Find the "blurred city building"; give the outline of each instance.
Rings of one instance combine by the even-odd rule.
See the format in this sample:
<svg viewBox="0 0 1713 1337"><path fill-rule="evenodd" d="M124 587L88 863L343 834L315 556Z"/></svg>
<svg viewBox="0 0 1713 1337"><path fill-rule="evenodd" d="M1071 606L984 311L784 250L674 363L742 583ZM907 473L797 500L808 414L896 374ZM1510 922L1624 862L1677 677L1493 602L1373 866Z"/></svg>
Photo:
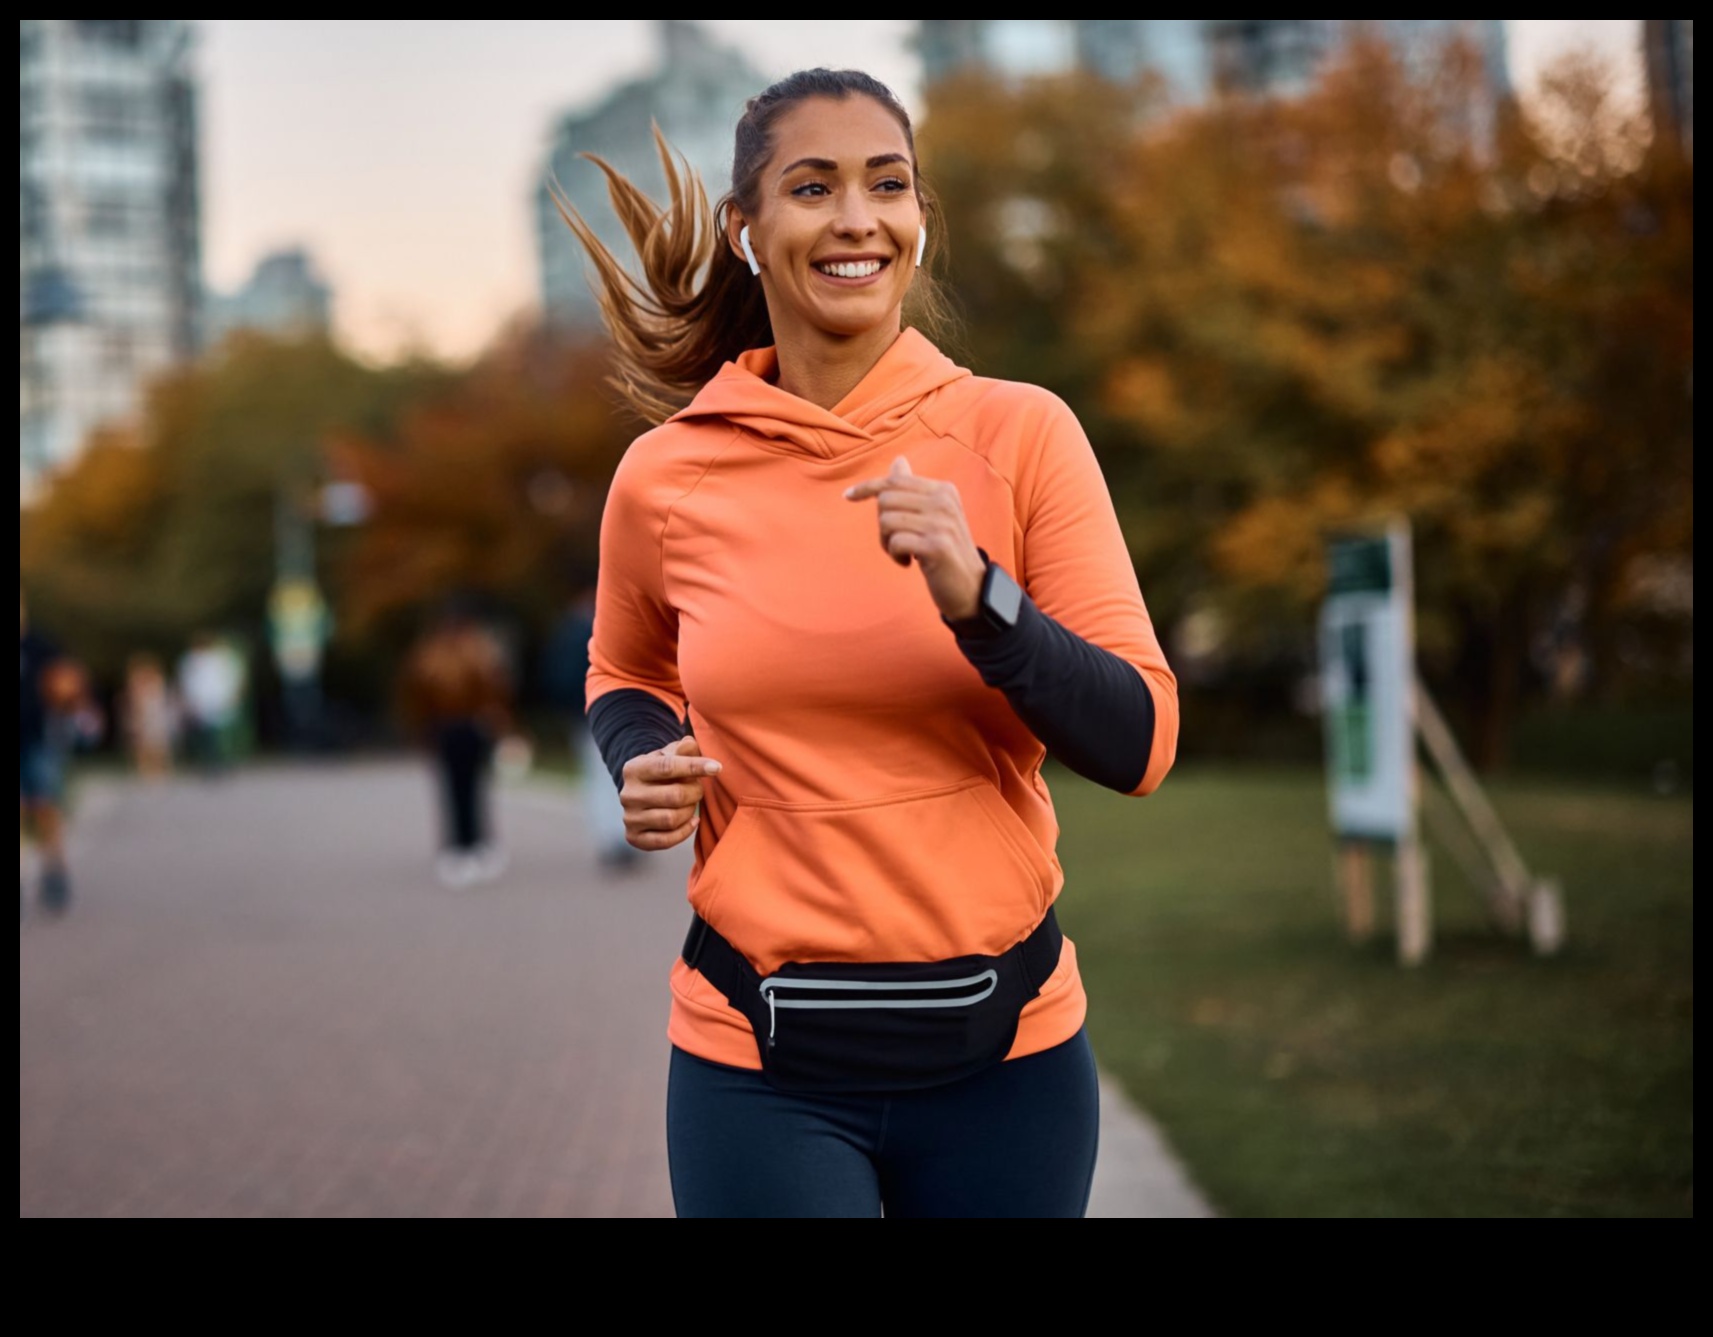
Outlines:
<svg viewBox="0 0 1713 1337"><path fill-rule="evenodd" d="M960 70L977 69L1012 79L1088 70L1115 81L1126 81L1148 71L1163 76L1180 99L1199 100L1210 91L1205 20L965 20L922 20L915 44L923 63L925 81L931 84Z"/></svg>
<svg viewBox="0 0 1713 1337"><path fill-rule="evenodd" d="M233 330L253 330L286 337L327 333L330 327L331 290L316 271L310 256L304 249L287 249L264 256L244 285L230 294L212 293L207 295L204 320L205 344L212 346Z"/></svg>
<svg viewBox="0 0 1713 1337"><path fill-rule="evenodd" d="M1386 41L1405 63L1413 65L1433 55L1449 41L1462 39L1482 54L1489 92L1496 98L1510 93L1504 20L1441 20L1333 19L1329 20L1205 20L1213 81L1220 87L1251 93L1287 95L1305 90L1327 58L1343 44L1359 35L1376 36Z"/></svg>
<svg viewBox="0 0 1713 1337"><path fill-rule="evenodd" d="M578 154L598 154L656 198L664 198L665 184L651 131L654 122L699 173L712 201L725 193L730 185L732 130L747 101L770 82L734 50L717 44L701 29L688 21L660 20L661 58L654 74L622 85L589 109L564 114L554 128L543 179L536 192L536 225L541 266L543 310L549 322L562 328L585 328L599 324L599 307L586 281L582 250L556 210L546 184L553 176L602 241L622 259L629 257L631 245L608 200L605 176Z"/></svg>
<svg viewBox="0 0 1713 1337"><path fill-rule="evenodd" d="M1257 94L1288 94L1304 91L1322 62L1339 42L1341 20L1277 20L1203 20L1212 82L1219 88Z"/></svg>
<svg viewBox="0 0 1713 1337"><path fill-rule="evenodd" d="M196 349L201 265L194 32L186 20L20 20L20 482L22 503L46 473L72 459L92 426L133 413L145 379Z"/></svg>
<svg viewBox="0 0 1713 1337"><path fill-rule="evenodd" d="M1663 135L1675 135L1689 154L1693 152L1693 119L1692 20L1643 20L1643 42L1649 94L1657 131Z"/></svg>
<svg viewBox="0 0 1713 1337"><path fill-rule="evenodd" d="M923 20L917 42L928 84L962 69L982 69L1011 79L1084 70L1121 82L1150 72L1163 77L1179 101L1199 102L1217 88L1259 94L1288 95L1305 89L1329 54L1362 30L1387 40L1408 61L1455 36L1470 40L1483 54L1494 97L1508 93L1504 20L1135 20Z"/></svg>

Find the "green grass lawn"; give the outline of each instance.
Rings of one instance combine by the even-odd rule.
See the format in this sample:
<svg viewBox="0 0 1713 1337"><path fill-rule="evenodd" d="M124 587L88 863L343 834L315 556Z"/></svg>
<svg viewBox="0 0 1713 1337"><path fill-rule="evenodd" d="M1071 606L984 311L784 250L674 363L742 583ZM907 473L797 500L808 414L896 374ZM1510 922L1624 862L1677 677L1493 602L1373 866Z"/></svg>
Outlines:
<svg viewBox="0 0 1713 1337"><path fill-rule="evenodd" d="M1060 851L1068 878L1060 918L1077 945L1091 1000L1090 1031L1100 1060L1160 1122L1219 1211L1237 1216L1546 1215L1692 1215L1692 798L1517 780L1491 790L1495 804L1533 870L1562 879L1569 935L1565 951L1548 961L1487 929L1478 896L1446 856L1433 861L1436 950L1422 968L1397 966L1388 915L1379 941L1357 949L1343 940L1320 773L1202 768L1175 773L1155 796L1140 802L1101 791L1058 769L1049 775L1063 829Z"/></svg>

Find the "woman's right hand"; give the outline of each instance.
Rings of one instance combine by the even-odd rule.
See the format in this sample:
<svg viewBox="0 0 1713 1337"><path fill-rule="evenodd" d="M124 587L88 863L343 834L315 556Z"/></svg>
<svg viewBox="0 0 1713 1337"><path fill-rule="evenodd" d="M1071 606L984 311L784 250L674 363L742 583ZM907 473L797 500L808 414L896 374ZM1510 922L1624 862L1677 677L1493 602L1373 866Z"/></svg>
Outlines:
<svg viewBox="0 0 1713 1337"><path fill-rule="evenodd" d="M703 779L720 773L721 763L701 756L695 737L687 736L663 748L633 758L623 766L623 784L620 790L627 842L639 850L654 851L674 847L694 833L698 823L698 808L703 796Z"/></svg>

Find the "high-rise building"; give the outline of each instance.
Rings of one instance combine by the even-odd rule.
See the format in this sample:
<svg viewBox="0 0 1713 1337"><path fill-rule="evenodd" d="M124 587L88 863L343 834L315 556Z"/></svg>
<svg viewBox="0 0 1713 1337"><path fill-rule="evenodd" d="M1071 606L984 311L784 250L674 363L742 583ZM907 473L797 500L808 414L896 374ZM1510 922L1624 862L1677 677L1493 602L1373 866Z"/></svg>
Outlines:
<svg viewBox="0 0 1713 1337"><path fill-rule="evenodd" d="M330 327L331 289L319 276L306 250L288 249L263 256L246 284L231 294L210 293L205 303L205 343L211 346L233 330L254 330L286 337L327 333Z"/></svg>
<svg viewBox="0 0 1713 1337"><path fill-rule="evenodd" d="M20 498L48 472L72 459L93 426L134 414L146 379L193 352L197 344L201 274L196 91L189 20L20 20Z"/></svg>
<svg viewBox="0 0 1713 1337"><path fill-rule="evenodd" d="M1356 35L1364 34L1384 39L1407 66L1418 65L1453 40L1464 40L1481 53L1488 91L1498 97L1509 93L1506 32L1503 20L1403 20L1399 19L1281 20L1207 20L1205 26L1213 79L1218 86L1241 92L1287 95L1305 90L1325 60Z"/></svg>
<svg viewBox="0 0 1713 1337"><path fill-rule="evenodd" d="M536 220L544 312L549 322L564 328L589 328L599 323L599 308L588 282L582 250L560 216L548 191L548 181L554 179L609 249L623 261L632 257L632 247L608 200L605 176L577 155L588 152L602 157L656 199L664 199L665 185L652 134L654 123L700 175L712 202L729 190L734 127L747 101L769 83L738 52L714 43L703 30L685 20L660 22L661 56L656 72L619 87L590 109L564 115L555 127L543 179L536 192Z"/></svg>
<svg viewBox="0 0 1713 1337"><path fill-rule="evenodd" d="M923 20L917 42L928 84L964 68L978 68L1012 78L1086 70L1120 82L1148 72L1160 75L1179 101L1197 102L1217 88L1240 92L1287 95L1305 90L1329 54L1362 28L1383 36L1408 60L1452 36L1462 36L1475 43L1485 57L1490 88L1498 96L1508 91L1503 20L1139 20Z"/></svg>
<svg viewBox="0 0 1713 1337"><path fill-rule="evenodd" d="M1134 77L1143 68L1162 76L1174 97L1186 101L1199 101L1207 96L1209 73L1204 53L1203 21L1190 19L1158 19L1150 20L1078 20L1080 65L1115 81Z"/></svg>
<svg viewBox="0 0 1713 1337"><path fill-rule="evenodd" d="M1643 42L1650 100L1657 134L1676 137L1688 154L1693 153L1693 101L1692 20L1643 20Z"/></svg>
<svg viewBox="0 0 1713 1337"><path fill-rule="evenodd" d="M1204 31L1211 81L1215 86L1231 91L1288 95L1305 90L1329 51L1338 43L1339 20L1254 19L1250 20L1205 20Z"/></svg>
<svg viewBox="0 0 1713 1337"><path fill-rule="evenodd" d="M1207 95L1209 74L1203 20L922 20L915 40L928 85L964 70L980 70L1015 79L1088 70L1115 81L1126 81L1148 71L1162 76L1177 97L1194 102Z"/></svg>

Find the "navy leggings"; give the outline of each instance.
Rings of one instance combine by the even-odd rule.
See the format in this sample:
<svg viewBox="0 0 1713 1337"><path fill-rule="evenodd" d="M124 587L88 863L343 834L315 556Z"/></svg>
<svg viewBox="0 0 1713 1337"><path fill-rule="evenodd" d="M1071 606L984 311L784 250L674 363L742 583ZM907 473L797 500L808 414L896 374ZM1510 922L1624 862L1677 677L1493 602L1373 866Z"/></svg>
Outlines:
<svg viewBox="0 0 1713 1337"><path fill-rule="evenodd" d="M1069 1041L1033 1056L1002 1062L960 1081L922 1091L885 1095L788 1096L773 1089L759 1072L717 1064L672 1049L667 1112L669 1158L675 1204L679 1217L1041 1217L1082 1217L1088 1202L1098 1135L1098 1088L1093 1055L1084 1031Z"/></svg>

